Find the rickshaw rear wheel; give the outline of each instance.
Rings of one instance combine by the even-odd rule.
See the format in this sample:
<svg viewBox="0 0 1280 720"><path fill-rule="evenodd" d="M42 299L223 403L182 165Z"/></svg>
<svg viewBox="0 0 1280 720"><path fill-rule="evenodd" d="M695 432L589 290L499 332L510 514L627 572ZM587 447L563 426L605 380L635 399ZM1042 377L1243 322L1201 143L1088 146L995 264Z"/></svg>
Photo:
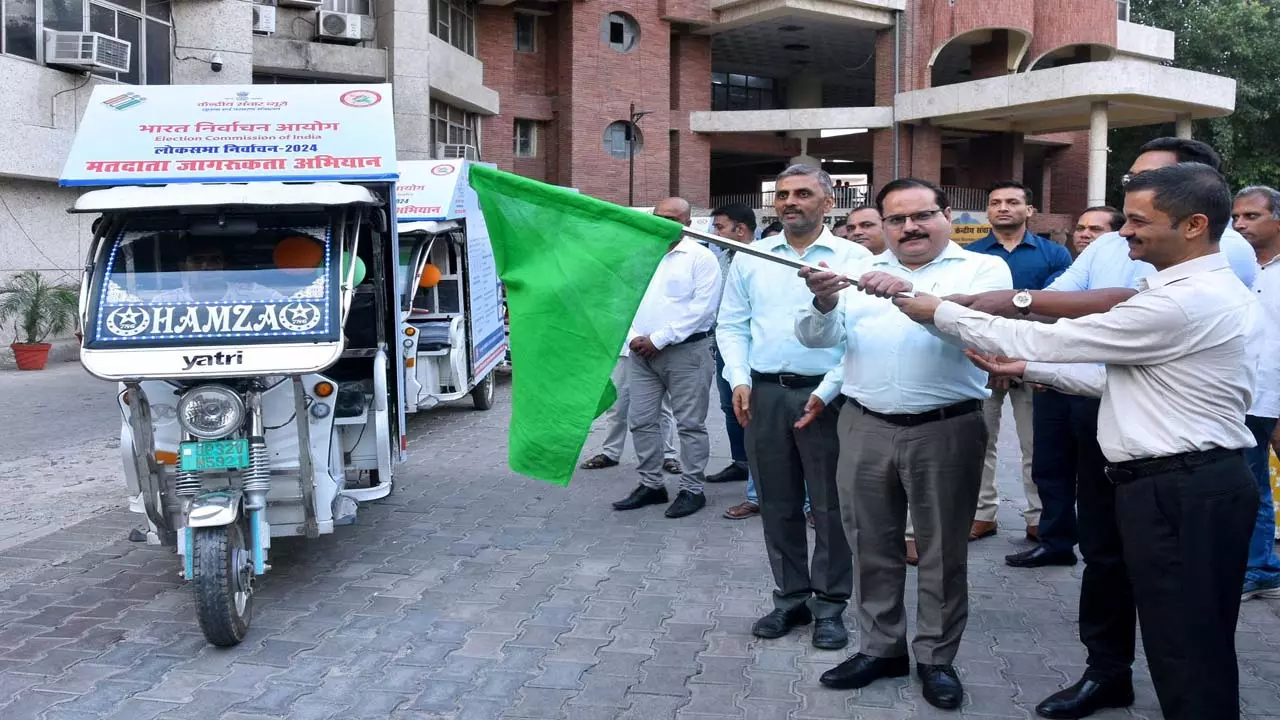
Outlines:
<svg viewBox="0 0 1280 720"><path fill-rule="evenodd" d="M494 403L495 389L495 379L494 372L491 371L483 380L472 389L471 393L475 409L480 410L488 410L492 408Z"/></svg>
<svg viewBox="0 0 1280 720"><path fill-rule="evenodd" d="M194 529L192 549L195 597L198 621L204 635L212 645L228 647L239 644L247 634L250 625L252 610L252 555L245 542L246 533L242 521L226 526Z"/></svg>

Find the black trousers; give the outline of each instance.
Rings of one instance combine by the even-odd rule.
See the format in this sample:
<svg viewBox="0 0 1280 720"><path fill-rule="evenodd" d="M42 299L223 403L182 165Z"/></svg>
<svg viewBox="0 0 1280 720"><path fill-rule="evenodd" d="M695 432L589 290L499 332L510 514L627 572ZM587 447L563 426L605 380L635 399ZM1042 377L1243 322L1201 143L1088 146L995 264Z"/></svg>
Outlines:
<svg viewBox="0 0 1280 720"><path fill-rule="evenodd" d="M1259 502L1257 488L1242 453L1187 470L1180 470L1145 477L1117 488L1117 513L1124 542L1124 553L1132 574L1146 655L1162 712L1170 720L1231 720L1239 717L1239 681L1234 641L1250 542Z"/></svg>
<svg viewBox="0 0 1280 720"><path fill-rule="evenodd" d="M1070 550L1077 541L1085 563L1079 606L1079 635L1088 652L1086 676L1096 680L1130 677L1136 642L1136 609L1116 518L1115 487L1104 474L1105 460L1097 440L1097 418L1100 400L1046 390L1035 394L1033 474L1043 505L1040 527L1041 545L1051 550Z"/></svg>

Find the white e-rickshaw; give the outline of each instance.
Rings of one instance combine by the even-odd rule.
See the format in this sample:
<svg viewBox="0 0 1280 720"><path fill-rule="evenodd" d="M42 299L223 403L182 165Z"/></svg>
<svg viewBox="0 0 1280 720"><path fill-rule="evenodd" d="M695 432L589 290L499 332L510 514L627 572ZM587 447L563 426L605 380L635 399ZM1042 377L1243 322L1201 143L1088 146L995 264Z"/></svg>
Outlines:
<svg viewBox="0 0 1280 720"><path fill-rule="evenodd" d="M121 449L131 510L146 515L148 543L174 546L182 559L181 575L193 584L198 622L209 643L225 646L239 644L250 628L255 580L268 569L273 537L316 537L355 520L358 504L390 494L395 463L405 458L404 399L396 269L399 245L394 225L395 152L390 85L96 87L62 177L64 186L108 186L83 193L72 212L97 214L81 292L82 364L94 376L120 383Z"/></svg>
<svg viewBox="0 0 1280 720"><path fill-rule="evenodd" d="M397 224L401 249L400 280L404 289L402 336L405 353L405 384L408 412L430 409L441 403L471 397L476 409L489 410L494 403L495 370L508 359L503 295L488 234L474 191L468 183L470 161L463 159L399 162Z"/></svg>

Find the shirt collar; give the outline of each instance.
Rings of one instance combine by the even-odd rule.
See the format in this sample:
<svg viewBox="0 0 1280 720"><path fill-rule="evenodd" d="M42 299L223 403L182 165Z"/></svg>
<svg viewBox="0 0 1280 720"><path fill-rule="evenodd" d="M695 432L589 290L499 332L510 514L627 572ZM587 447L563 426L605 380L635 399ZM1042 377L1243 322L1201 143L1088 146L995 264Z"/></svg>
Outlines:
<svg viewBox="0 0 1280 720"><path fill-rule="evenodd" d="M985 237L973 243L970 247L975 251L983 252L1000 245L999 241L993 232L989 232ZM1025 229L1019 245L1026 245L1038 248L1040 245L1041 238L1033 233L1029 229Z"/></svg>
<svg viewBox="0 0 1280 720"><path fill-rule="evenodd" d="M1159 288L1187 278L1193 275L1213 271L1230 268L1227 257L1220 251L1184 262L1155 273L1139 280L1140 289L1147 290Z"/></svg>
<svg viewBox="0 0 1280 720"><path fill-rule="evenodd" d="M968 251L953 241L949 241L946 247L936 258L917 270L936 264L952 260L963 260ZM872 266L891 266L909 270L902 265L891 249L886 248L884 252L873 256Z"/></svg>
<svg viewBox="0 0 1280 720"><path fill-rule="evenodd" d="M830 232L829 228L824 226L818 238L806 249L806 253L816 246L822 246L834 251L838 249L836 243L839 242L852 242L845 240L839 240ZM775 251L785 246L789 248L784 232L767 239L774 241L767 247L771 251ZM794 248L790 249L795 252Z"/></svg>
<svg viewBox="0 0 1280 720"><path fill-rule="evenodd" d="M693 240L686 236L682 236L675 246L670 249L668 254L675 253L683 253L692 251L693 246L701 247L700 243Z"/></svg>

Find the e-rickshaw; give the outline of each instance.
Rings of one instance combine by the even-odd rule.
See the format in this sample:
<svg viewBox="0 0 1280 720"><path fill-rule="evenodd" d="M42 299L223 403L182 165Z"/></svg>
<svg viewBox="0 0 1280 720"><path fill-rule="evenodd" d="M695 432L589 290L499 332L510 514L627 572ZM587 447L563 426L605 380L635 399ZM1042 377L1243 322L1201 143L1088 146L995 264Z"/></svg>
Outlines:
<svg viewBox="0 0 1280 720"><path fill-rule="evenodd" d="M405 458L404 401L397 288L393 280L399 250L394 225L395 148L390 85L96 87L63 174L64 186L109 186L83 193L72 212L97 214L81 291L82 363L92 375L119 383L122 457L131 510L147 516L147 542L175 547L182 560L181 576L193 584L198 623L209 643L223 646L239 644L251 626L254 583L268 570L273 537L316 537L355 520L358 504L390 494L395 463Z"/></svg>
<svg viewBox="0 0 1280 720"><path fill-rule="evenodd" d="M408 413L426 409L470 395L477 410L491 409L494 401L495 371L508 357L503 295L486 226L474 191L469 184L470 161L463 159L433 161L400 161L399 168L397 223L401 248L400 281L404 287L402 333L405 355L405 383Z"/></svg>

